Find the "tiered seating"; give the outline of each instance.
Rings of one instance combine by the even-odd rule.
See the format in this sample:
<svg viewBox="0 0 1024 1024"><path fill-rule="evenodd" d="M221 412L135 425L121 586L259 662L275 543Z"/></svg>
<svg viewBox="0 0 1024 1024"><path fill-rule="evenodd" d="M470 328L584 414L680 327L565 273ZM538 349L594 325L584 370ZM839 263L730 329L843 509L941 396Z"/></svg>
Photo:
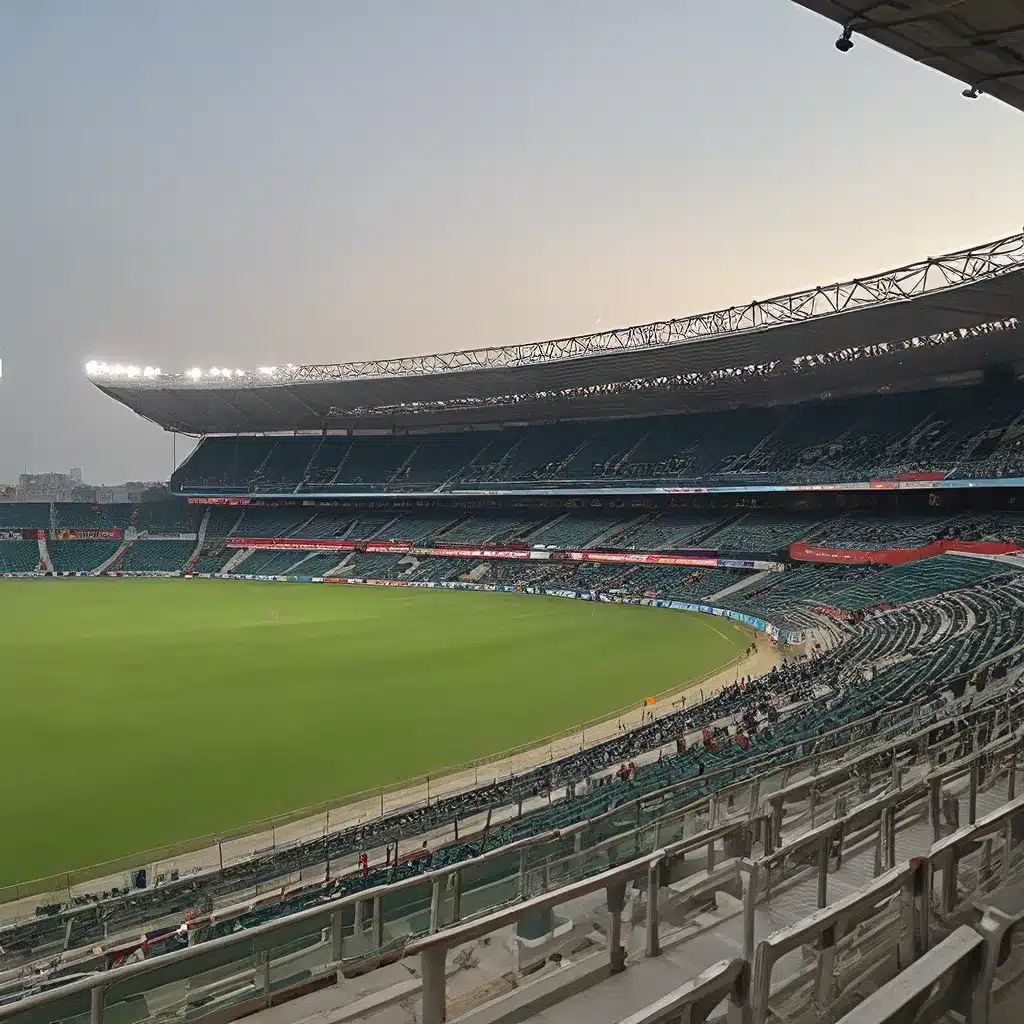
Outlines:
<svg viewBox="0 0 1024 1024"><path fill-rule="evenodd" d="M206 439L199 444L187 461L171 478L176 479L184 474L199 487L234 493L246 493L260 466L277 443L276 439L263 437L223 437L215 439Z"/></svg>
<svg viewBox="0 0 1024 1024"><path fill-rule="evenodd" d="M379 511L369 511L359 514L349 534L352 539L367 540L377 538L379 533L385 529L398 515L397 509L383 509Z"/></svg>
<svg viewBox="0 0 1024 1024"><path fill-rule="evenodd" d="M236 571L241 574L252 575L285 575L294 564L304 557L302 552L290 551L257 550L240 563Z"/></svg>
<svg viewBox="0 0 1024 1024"><path fill-rule="evenodd" d="M846 482L925 471L968 476L1024 474L1024 386L956 388L764 409L748 409L613 421L558 423L475 432L392 436L249 438L207 438L174 477L175 487L236 493L394 493L499 486L513 491L533 486L809 483Z"/></svg>
<svg viewBox="0 0 1024 1024"><path fill-rule="evenodd" d="M428 558L421 560L415 570L408 578L418 580L434 582L444 582L457 580L471 572L479 564L472 559L452 558Z"/></svg>
<svg viewBox="0 0 1024 1024"><path fill-rule="evenodd" d="M215 553L202 553L192 569L193 572L199 574L207 573L211 574L220 573L228 561L237 553L236 549L223 548Z"/></svg>
<svg viewBox="0 0 1024 1024"><path fill-rule="evenodd" d="M941 537L950 536L949 528L954 521L951 517L919 516L898 516L851 514L825 522L812 531L810 539L813 543L831 547L873 549L922 546Z"/></svg>
<svg viewBox="0 0 1024 1024"><path fill-rule="evenodd" d="M102 505L82 503L55 503L53 507L53 529L124 529L130 524L132 511L137 507L133 505Z"/></svg>
<svg viewBox="0 0 1024 1024"><path fill-rule="evenodd" d="M198 532L204 511L201 507L188 505L184 502L152 502L136 505L130 516L130 523L137 531L151 534L166 535Z"/></svg>
<svg viewBox="0 0 1024 1024"><path fill-rule="evenodd" d="M382 437L362 437L354 440L347 438L327 438L317 455L319 467L315 477L305 474L306 478L299 490L306 493L316 493L323 488L323 477L335 480L331 490L356 492L383 491L388 483L397 476L418 448L418 442L410 438ZM337 453L332 465L330 452Z"/></svg>
<svg viewBox="0 0 1024 1024"><path fill-rule="evenodd" d="M872 566L853 567L804 565L781 575L756 592L742 594L740 602L731 602L728 606L783 624L792 620L793 613L819 604L849 612L856 612L882 605L897 605L933 596L944 591L967 586L1007 573L1006 565L978 559L943 555L892 567Z"/></svg>
<svg viewBox="0 0 1024 1024"><path fill-rule="evenodd" d="M408 568L407 564L399 565L401 557L394 555L357 553L344 567L341 574L348 577L367 579L393 579L405 573Z"/></svg>
<svg viewBox="0 0 1024 1024"><path fill-rule="evenodd" d="M120 570L125 571L175 572L182 570L196 546L193 541L155 540L138 540L130 546L120 564Z"/></svg>
<svg viewBox="0 0 1024 1024"><path fill-rule="evenodd" d="M115 554L120 546L120 541L49 541L47 546L53 566L56 571L75 572L83 572L95 570Z"/></svg>
<svg viewBox="0 0 1024 1024"><path fill-rule="evenodd" d="M699 547L704 539L721 526L722 516L711 513L669 512L640 516L625 525L622 530L609 537L601 547L641 551L652 551L677 548Z"/></svg>
<svg viewBox="0 0 1024 1024"><path fill-rule="evenodd" d="M233 531L233 535L241 537L272 538L289 536L312 516L311 510L298 507L250 507L245 510L241 521Z"/></svg>
<svg viewBox="0 0 1024 1024"><path fill-rule="evenodd" d="M50 516L50 505L41 503L0 503L0 528L41 528L46 529L51 527Z"/></svg>
<svg viewBox="0 0 1024 1024"><path fill-rule="evenodd" d="M253 475L252 482L254 489L266 493L292 493L300 486L305 474L305 468L316 453L322 443L320 438L301 437L278 439L271 447Z"/></svg>
<svg viewBox="0 0 1024 1024"><path fill-rule="evenodd" d="M313 517L305 522L297 529L291 532L290 536L298 538L323 539L342 539L346 538L354 526L357 520L355 513L350 513L327 511L318 511Z"/></svg>
<svg viewBox="0 0 1024 1024"><path fill-rule="evenodd" d="M807 536L817 526L818 518L811 515L795 515L756 513L752 512L744 515L732 524L713 534L708 543L716 549L744 552L773 552Z"/></svg>
<svg viewBox="0 0 1024 1024"><path fill-rule="evenodd" d="M15 572L30 572L36 570L39 565L39 547L35 541L0 541L0 572L10 573Z"/></svg>
<svg viewBox="0 0 1024 1024"><path fill-rule="evenodd" d="M322 576L334 569L344 559L344 552L330 552L313 554L295 566L295 572L299 575L317 577Z"/></svg>
<svg viewBox="0 0 1024 1024"><path fill-rule="evenodd" d="M1004 574L1007 570L1003 564L969 558L944 555L887 569L851 585L834 595L839 607L850 609L869 607L883 602L898 604L931 596L946 590L969 586L993 576Z"/></svg>
<svg viewBox="0 0 1024 1024"><path fill-rule="evenodd" d="M495 544L514 542L534 529L541 517L531 518L528 514L518 515L470 516L457 522L448 529L437 534L434 539L441 545L467 545L488 543ZM541 543L535 539L530 543Z"/></svg>
<svg viewBox="0 0 1024 1024"><path fill-rule="evenodd" d="M379 540L400 542L405 541L412 542L431 541L453 526L460 517L459 513L442 511L426 512L404 512L376 534Z"/></svg>
<svg viewBox="0 0 1024 1024"><path fill-rule="evenodd" d="M536 533L530 540L531 545L571 550L581 549L601 535L629 521L631 517L627 517L613 513L573 512L558 519ZM609 541L610 546L620 546L613 541Z"/></svg>

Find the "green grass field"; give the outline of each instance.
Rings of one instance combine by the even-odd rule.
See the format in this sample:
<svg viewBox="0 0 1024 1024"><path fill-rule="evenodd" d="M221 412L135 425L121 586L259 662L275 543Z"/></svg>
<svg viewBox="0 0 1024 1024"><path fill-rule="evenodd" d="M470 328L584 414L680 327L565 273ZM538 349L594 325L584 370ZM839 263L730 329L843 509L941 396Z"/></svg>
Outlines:
<svg viewBox="0 0 1024 1024"><path fill-rule="evenodd" d="M4 667L0 680L0 885L84 866L222 830L441 769L549 736L710 674L745 649L749 636L727 621L670 611L501 594L177 579L71 579L42 581L0 580Z"/></svg>

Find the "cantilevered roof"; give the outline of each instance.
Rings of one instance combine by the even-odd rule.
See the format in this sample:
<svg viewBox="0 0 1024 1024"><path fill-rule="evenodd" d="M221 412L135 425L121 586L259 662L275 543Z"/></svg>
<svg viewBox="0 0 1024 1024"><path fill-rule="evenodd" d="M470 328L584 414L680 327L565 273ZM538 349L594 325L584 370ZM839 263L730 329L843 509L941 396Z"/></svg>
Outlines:
<svg viewBox="0 0 1024 1024"><path fill-rule="evenodd" d="M1024 0L847 0L795 0L801 5L836 22L855 48L857 36L864 36L953 78L966 85L965 95L989 94L1024 112Z"/></svg>
<svg viewBox="0 0 1024 1024"><path fill-rule="evenodd" d="M543 409L546 397L642 381L645 394L663 382L697 393L732 382L730 401L740 402L747 379L764 385L811 364L841 364L866 347L893 345L886 355L919 350L913 339L928 337L930 346L957 342L964 355L946 371L968 369L968 346L989 339L985 350L993 352L989 328L1003 335L997 361L1008 361L1007 343L1019 337L1016 320L1024 321L1024 235L1017 235L868 277L690 317L590 335L522 345L371 362L166 374L124 366L92 365L91 380L106 394L166 429L195 434L319 430L327 426L369 425L374 416L398 423L408 413L440 425L460 423L466 403L480 402ZM523 418L489 412L489 419Z"/></svg>

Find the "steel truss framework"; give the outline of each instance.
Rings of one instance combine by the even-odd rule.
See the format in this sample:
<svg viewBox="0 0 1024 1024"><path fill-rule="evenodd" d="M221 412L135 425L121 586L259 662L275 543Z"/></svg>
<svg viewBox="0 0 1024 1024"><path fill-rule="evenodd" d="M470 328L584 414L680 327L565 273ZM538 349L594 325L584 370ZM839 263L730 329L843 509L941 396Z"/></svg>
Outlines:
<svg viewBox="0 0 1024 1024"><path fill-rule="evenodd" d="M579 336L518 345L490 347L415 357L272 368L273 372L249 371L226 382L219 376L195 378L185 374L168 374L125 382L120 377L92 376L97 383L129 384L133 388L215 389L263 388L275 385L429 376L474 370L512 368L700 342L790 325L857 310L910 300L948 289L995 278L1024 269L1024 233L874 275L692 316Z"/></svg>
<svg viewBox="0 0 1024 1024"><path fill-rule="evenodd" d="M809 356L800 356L790 361L778 361L699 372L559 389L554 391L490 396L478 398L468 397L436 402L403 403L391 406L371 406L353 409L331 408L328 419L339 419L356 416L390 416L413 409L418 412L491 407L509 408L524 402L585 400L593 397L660 391L708 390L723 382L773 378L810 373L827 366L888 357L907 352L938 348L959 342L977 339L994 333L1016 330L1022 323L1015 317L976 326L894 341L872 343Z"/></svg>

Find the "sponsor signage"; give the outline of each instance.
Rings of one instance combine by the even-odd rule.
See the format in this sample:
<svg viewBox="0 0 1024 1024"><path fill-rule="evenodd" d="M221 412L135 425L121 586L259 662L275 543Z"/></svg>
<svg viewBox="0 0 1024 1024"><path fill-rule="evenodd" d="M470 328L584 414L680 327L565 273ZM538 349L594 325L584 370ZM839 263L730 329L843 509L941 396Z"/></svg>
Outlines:
<svg viewBox="0 0 1024 1024"><path fill-rule="evenodd" d="M572 560L603 563L660 565L706 567L711 568L718 566L718 559L713 556L698 557L694 556L652 553L591 552L568 552L567 557Z"/></svg>
<svg viewBox="0 0 1024 1024"><path fill-rule="evenodd" d="M187 502L191 504L233 506L242 506L250 504L251 499L247 497L235 497L195 496L187 498Z"/></svg>
<svg viewBox="0 0 1024 1024"><path fill-rule="evenodd" d="M385 542L325 539L228 537L223 544L228 548L251 548L288 551L363 551L374 554L411 554L417 557L441 557L486 560L566 560L613 564L640 564L713 568L718 567L746 569L777 570L784 568L779 563L759 560L718 559L713 551L702 551L689 554L618 552L564 552L515 548L459 547L416 547L406 542Z"/></svg>
<svg viewBox="0 0 1024 1024"><path fill-rule="evenodd" d="M49 539L60 541L83 540L120 540L122 535L120 528L86 529L69 528L48 531Z"/></svg>
<svg viewBox="0 0 1024 1024"><path fill-rule="evenodd" d="M330 551L354 551L356 547L355 541L348 541L324 539L289 538L252 538L228 537L224 542L224 546L228 548L256 548L287 551L292 550L300 550L313 551L317 550Z"/></svg>
<svg viewBox="0 0 1024 1024"><path fill-rule="evenodd" d="M791 544L789 549L790 557L795 560L822 563L854 565L877 564L898 565L942 554L954 554L984 556L993 556L1015 554L1019 549L1016 544L997 542L976 542L951 540L938 540L930 544L910 548L866 549L831 548L798 542Z"/></svg>

